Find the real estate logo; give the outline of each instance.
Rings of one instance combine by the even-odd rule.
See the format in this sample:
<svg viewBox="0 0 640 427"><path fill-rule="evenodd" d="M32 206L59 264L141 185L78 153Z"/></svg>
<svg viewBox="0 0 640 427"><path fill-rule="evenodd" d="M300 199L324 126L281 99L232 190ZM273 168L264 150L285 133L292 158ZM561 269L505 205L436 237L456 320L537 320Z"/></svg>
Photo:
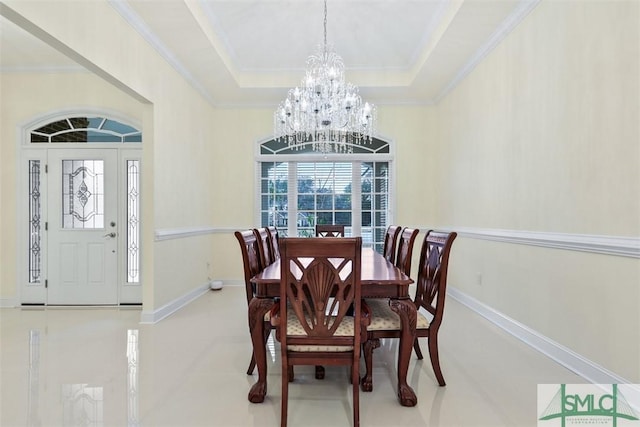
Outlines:
<svg viewBox="0 0 640 427"><path fill-rule="evenodd" d="M640 421L637 412L640 407L640 388L632 384L627 385L609 384L538 384L538 427L561 427L586 425L591 426L640 427ZM623 392L629 396L629 401Z"/></svg>

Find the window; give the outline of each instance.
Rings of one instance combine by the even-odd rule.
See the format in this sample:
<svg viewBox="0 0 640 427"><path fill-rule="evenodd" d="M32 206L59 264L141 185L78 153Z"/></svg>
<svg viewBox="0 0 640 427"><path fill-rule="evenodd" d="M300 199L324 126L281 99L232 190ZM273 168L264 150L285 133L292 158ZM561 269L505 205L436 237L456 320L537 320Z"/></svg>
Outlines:
<svg viewBox="0 0 640 427"><path fill-rule="evenodd" d="M100 229L104 227L104 160L62 160L62 200L61 209L62 227L66 229Z"/></svg>
<svg viewBox="0 0 640 427"><path fill-rule="evenodd" d="M139 275L140 269L140 247L139 243L140 239L140 190L140 160L127 160L127 262L127 283L140 283Z"/></svg>
<svg viewBox="0 0 640 427"><path fill-rule="evenodd" d="M42 270L41 232L42 228L41 187L41 167L40 160L29 160L29 260L28 264L29 274L29 283L40 283Z"/></svg>
<svg viewBox="0 0 640 427"><path fill-rule="evenodd" d="M30 135L30 139L31 143L140 143L142 140L142 132L126 124L113 120L102 117L71 117L49 123L32 131Z"/></svg>
<svg viewBox="0 0 640 427"><path fill-rule="evenodd" d="M271 140L261 144L259 160L260 181L259 188L261 210L260 217L261 226L276 226L282 236L314 236L316 224L334 224L345 225L345 235L350 236L362 236L364 245L372 247L381 252L386 228L390 222L391 205L390 200L391 182L389 144L376 138L373 143L354 147L354 155L326 156L303 149L290 150L286 143Z"/></svg>

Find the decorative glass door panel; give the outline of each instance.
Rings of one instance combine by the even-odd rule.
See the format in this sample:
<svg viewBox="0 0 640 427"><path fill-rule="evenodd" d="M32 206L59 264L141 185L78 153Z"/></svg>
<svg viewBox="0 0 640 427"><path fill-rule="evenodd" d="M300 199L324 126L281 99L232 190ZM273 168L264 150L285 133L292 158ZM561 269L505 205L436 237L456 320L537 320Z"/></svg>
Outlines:
<svg viewBox="0 0 640 427"><path fill-rule="evenodd" d="M62 210L63 228L67 229L104 228L104 160L62 160Z"/></svg>
<svg viewBox="0 0 640 427"><path fill-rule="evenodd" d="M48 153L49 175L48 173L50 214L49 221L49 261L48 304L86 305L95 304L118 304L118 298L118 250L117 163L118 155L115 149L52 150Z"/></svg>

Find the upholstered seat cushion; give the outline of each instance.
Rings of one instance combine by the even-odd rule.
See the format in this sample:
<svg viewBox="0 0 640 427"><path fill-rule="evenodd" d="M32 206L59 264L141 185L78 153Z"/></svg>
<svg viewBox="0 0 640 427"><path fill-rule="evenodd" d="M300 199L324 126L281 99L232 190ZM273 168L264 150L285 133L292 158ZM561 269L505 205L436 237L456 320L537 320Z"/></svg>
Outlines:
<svg viewBox="0 0 640 427"><path fill-rule="evenodd" d="M352 346L319 345L289 345L288 347L290 351L307 352L344 352L353 350ZM305 331L294 312L289 311L287 317L287 336L306 336ZM336 336L354 336L354 318L349 316L345 316L334 334Z"/></svg>
<svg viewBox="0 0 640 427"><path fill-rule="evenodd" d="M399 316L390 309L388 299L367 299L366 303L371 310L371 322L367 329L369 331L374 331L401 330L401 324ZM429 329L429 320L421 313L417 312L417 329Z"/></svg>

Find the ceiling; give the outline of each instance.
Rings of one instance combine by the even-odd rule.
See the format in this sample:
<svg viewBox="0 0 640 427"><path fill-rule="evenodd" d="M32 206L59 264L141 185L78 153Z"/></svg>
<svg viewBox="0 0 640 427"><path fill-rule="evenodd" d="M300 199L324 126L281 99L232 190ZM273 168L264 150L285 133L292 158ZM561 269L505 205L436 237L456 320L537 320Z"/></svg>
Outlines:
<svg viewBox="0 0 640 427"><path fill-rule="evenodd" d="M110 4L214 106L276 106L286 95L289 88L299 85L304 74L307 57L316 51L323 39L324 4L321 0L109 0ZM537 4L539 0L329 0L327 6L327 40L344 60L347 80L357 85L364 100L378 104L428 104L437 102L462 80ZM38 38L0 16L0 71L25 71L78 70L83 68Z"/></svg>

